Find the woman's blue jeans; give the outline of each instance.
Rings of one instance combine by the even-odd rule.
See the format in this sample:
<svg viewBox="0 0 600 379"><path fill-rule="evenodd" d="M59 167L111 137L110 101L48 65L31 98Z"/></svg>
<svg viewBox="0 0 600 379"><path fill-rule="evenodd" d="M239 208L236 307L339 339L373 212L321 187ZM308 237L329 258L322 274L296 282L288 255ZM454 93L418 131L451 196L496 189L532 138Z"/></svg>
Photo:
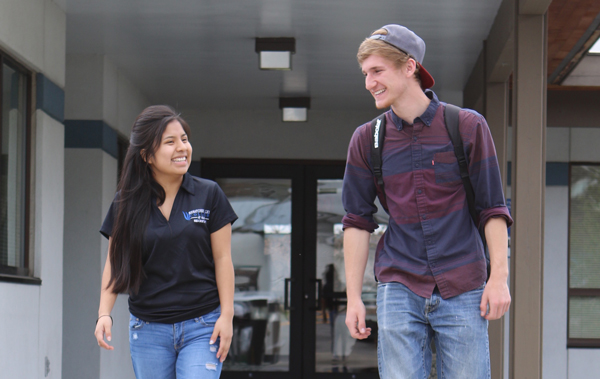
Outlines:
<svg viewBox="0 0 600 379"><path fill-rule="evenodd" d="M216 357L219 345L219 339L212 345L208 344L216 322L220 315L220 306L213 311L201 317L196 318L173 324L164 324L144 321L132 315L130 317L129 332L130 350L135 374L137 379L174 379L219 378L223 364Z"/></svg>
<svg viewBox="0 0 600 379"><path fill-rule="evenodd" d="M483 292L484 285L475 290L444 300L436 289L430 298L424 298L415 294L401 283L379 283L377 295L378 343L378 364L381 379L428 379L431 370L432 354L430 347L433 338L436 349L437 375L439 379L487 379L491 378L488 333L488 321L481 317L479 308Z"/></svg>

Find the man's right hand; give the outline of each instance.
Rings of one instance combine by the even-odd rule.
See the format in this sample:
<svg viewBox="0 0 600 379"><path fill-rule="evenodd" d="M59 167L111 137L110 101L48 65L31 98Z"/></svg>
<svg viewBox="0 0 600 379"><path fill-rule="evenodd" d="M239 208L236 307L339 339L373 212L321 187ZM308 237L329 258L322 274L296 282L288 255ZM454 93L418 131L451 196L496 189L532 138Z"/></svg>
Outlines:
<svg viewBox="0 0 600 379"><path fill-rule="evenodd" d="M370 336L371 332L371 328L366 328L365 318L366 312L364 304L361 299L356 301L348 301L346 316L346 324L352 337L356 339L364 339Z"/></svg>

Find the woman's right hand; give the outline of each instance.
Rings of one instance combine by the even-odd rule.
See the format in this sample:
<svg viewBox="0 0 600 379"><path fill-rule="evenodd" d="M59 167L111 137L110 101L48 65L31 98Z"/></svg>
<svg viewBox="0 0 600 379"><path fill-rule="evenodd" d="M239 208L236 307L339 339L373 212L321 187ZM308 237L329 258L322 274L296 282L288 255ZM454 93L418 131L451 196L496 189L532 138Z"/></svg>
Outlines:
<svg viewBox="0 0 600 379"><path fill-rule="evenodd" d="M114 350L114 347L109 345L104 339L110 342L111 340L112 319L108 316L104 316L99 318L97 322L94 334L97 340L99 346L107 350Z"/></svg>

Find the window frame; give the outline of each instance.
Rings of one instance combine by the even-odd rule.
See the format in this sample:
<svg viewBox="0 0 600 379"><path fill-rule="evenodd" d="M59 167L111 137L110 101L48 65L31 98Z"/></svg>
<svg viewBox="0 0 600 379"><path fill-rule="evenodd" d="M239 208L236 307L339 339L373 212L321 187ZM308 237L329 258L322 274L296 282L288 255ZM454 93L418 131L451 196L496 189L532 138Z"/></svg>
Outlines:
<svg viewBox="0 0 600 379"><path fill-rule="evenodd" d="M27 284L41 284L41 279L34 277L31 243L32 232L31 229L32 193L31 176L33 171L32 164L33 160L32 139L33 93L33 72L18 62L0 49L0 89L3 86L3 65L6 64L24 76L26 81L25 123L25 172L24 227L24 238L23 245L24 257L23 264L18 267L6 266L0 266L0 282L13 282ZM0 105L2 101L2 91L0 90ZM0 107L0 121L2 117L2 107ZM2 138L0 133L0 143Z"/></svg>
<svg viewBox="0 0 600 379"><path fill-rule="evenodd" d="M596 348L600 347L600 338L570 338L570 301L572 297L594 297L600 298L600 288L571 288L571 272L570 268L571 264L571 208L572 204L571 197L572 170L573 166L600 166L600 162L569 162L568 215L568 241L567 284L568 290L566 306L567 306L567 348Z"/></svg>

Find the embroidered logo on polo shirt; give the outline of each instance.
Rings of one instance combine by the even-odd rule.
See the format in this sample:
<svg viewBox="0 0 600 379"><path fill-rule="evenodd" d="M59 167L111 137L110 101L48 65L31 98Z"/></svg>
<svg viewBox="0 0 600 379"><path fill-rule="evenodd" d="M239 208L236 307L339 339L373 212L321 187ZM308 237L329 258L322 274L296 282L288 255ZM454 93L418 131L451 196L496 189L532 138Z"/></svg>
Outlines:
<svg viewBox="0 0 600 379"><path fill-rule="evenodd" d="M183 211L183 215L186 220L190 221L190 220L196 223L206 223L209 219L210 214L210 210L200 209L195 209L197 210L192 210L188 212Z"/></svg>

